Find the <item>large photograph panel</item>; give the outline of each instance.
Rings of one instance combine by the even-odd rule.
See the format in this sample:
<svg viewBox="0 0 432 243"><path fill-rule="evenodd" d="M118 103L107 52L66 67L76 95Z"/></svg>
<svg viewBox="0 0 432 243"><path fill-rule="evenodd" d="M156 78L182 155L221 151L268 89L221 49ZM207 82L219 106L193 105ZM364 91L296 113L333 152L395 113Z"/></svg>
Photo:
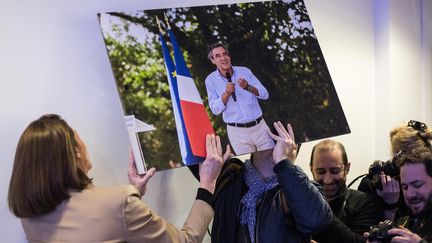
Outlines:
<svg viewBox="0 0 432 243"><path fill-rule="evenodd" d="M298 143L349 133L349 128L303 1L277 1L138 11L130 13L117 12L100 14L100 23L125 115L134 115L137 119L154 126L155 130L139 133L139 139L145 159L149 166L165 169L188 163L192 164L204 160L203 146L197 148L196 144L204 145L205 139L201 133L212 131L221 136L224 143L233 143L228 137L242 141L255 140L264 145L265 124L272 128L272 122L280 120L285 124L289 122L293 127ZM230 95L226 104L222 100L223 93L228 89L229 78L233 84L234 95ZM253 152L256 147L249 149L233 144L238 155ZM258 129L251 122L258 119L264 125L256 138L251 135ZM216 68L229 64L233 66L230 76ZM222 43L226 47L213 49L209 58L208 47L215 43ZM170 69L169 58L174 66ZM211 107L213 97L216 105Z"/></svg>

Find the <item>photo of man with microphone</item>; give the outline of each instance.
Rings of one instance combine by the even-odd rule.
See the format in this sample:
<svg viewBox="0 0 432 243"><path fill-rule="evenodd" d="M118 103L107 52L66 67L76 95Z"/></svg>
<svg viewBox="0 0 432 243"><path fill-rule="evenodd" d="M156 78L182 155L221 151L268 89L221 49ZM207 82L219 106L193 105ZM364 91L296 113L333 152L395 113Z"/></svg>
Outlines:
<svg viewBox="0 0 432 243"><path fill-rule="evenodd" d="M221 43L216 43L209 46L208 58L218 68L208 75L205 81L210 111L215 115L222 114L223 121L227 124L227 134L231 145L237 155L245 154L273 148L275 143L268 133L270 130L262 116L263 114L260 106L258 100L266 100L270 97L268 91L249 69L245 67L231 65L231 58L227 48Z"/></svg>

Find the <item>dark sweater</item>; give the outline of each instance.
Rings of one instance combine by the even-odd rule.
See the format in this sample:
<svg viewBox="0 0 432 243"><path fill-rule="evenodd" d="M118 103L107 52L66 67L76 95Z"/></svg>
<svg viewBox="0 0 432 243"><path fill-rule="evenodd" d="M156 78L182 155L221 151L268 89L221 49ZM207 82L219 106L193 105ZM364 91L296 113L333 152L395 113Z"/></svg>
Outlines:
<svg viewBox="0 0 432 243"><path fill-rule="evenodd" d="M339 197L329 202L335 216L328 228L321 233L313 236L313 239L320 243L335 242L367 242L362 236L364 232L369 232L370 226L377 225L383 218L383 209L380 200L376 197L366 193L350 189L344 188Z"/></svg>

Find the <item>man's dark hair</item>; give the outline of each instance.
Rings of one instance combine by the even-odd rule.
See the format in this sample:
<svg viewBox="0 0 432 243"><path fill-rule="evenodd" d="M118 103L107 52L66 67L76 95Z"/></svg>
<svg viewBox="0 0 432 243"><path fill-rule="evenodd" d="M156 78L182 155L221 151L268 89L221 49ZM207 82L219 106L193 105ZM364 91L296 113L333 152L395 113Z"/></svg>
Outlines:
<svg viewBox="0 0 432 243"><path fill-rule="evenodd" d="M229 52L225 45L220 42L215 43L211 44L208 48L208 56L209 60L212 60L213 59L213 55L212 50L216 48L220 47L224 48L227 53L229 54Z"/></svg>
<svg viewBox="0 0 432 243"><path fill-rule="evenodd" d="M424 148L419 148L411 151L409 152L405 152L394 162L397 164L401 167L405 165L406 164L424 164L425 166L426 172L428 176L432 177L432 153L431 149L427 147L422 147Z"/></svg>
<svg viewBox="0 0 432 243"><path fill-rule="evenodd" d="M327 139L320 142L313 147L311 154L310 162L310 166L312 166L315 152L330 151L331 151L335 148L339 149L341 152L342 157L342 161L345 167L348 163L348 161L347 154L345 148L342 143L339 142L334 140Z"/></svg>

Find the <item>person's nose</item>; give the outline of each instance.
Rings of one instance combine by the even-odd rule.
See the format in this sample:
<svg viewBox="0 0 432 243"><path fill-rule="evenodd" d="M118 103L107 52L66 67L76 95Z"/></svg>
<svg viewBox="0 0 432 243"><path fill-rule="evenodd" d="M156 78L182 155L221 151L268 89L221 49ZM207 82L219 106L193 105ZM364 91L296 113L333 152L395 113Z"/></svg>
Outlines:
<svg viewBox="0 0 432 243"><path fill-rule="evenodd" d="M407 199L411 199L411 198L415 197L416 193L415 194L415 189L411 187L408 187L405 192L405 196Z"/></svg>
<svg viewBox="0 0 432 243"><path fill-rule="evenodd" d="M324 184L329 185L333 182L333 179L331 175L329 174L331 173L326 173L324 176Z"/></svg>

